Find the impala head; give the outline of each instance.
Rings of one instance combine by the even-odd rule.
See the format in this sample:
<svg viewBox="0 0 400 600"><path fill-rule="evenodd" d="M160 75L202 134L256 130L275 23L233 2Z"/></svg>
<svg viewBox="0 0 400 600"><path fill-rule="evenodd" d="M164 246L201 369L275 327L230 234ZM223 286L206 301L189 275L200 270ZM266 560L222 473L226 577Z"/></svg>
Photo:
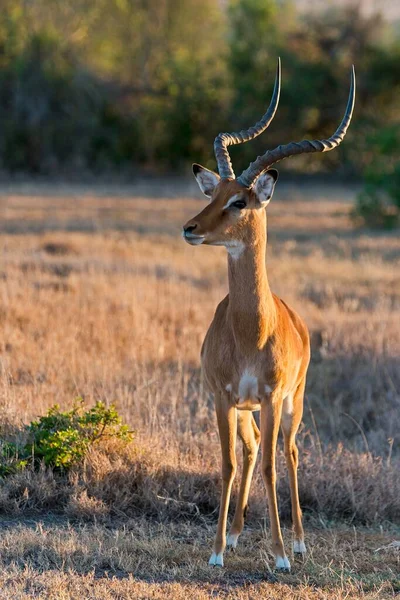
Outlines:
<svg viewBox="0 0 400 600"><path fill-rule="evenodd" d="M223 245L232 250L243 246L252 234L256 234L257 225L265 224L265 208L271 199L278 176L277 170L269 168L275 163L291 156L306 153L330 151L339 145L343 140L351 120L355 99L355 72L352 66L349 97L344 117L335 133L329 139L295 142L279 146L258 157L236 180L227 146L247 142L258 136L268 127L274 116L279 102L281 73L280 60L278 60L274 89L269 108L260 121L248 129L235 133L220 133L215 140L214 149L218 167L219 175L197 164L193 164L193 171L200 188L211 201L209 205L195 217L186 223L183 228L183 238L191 245L209 244L214 245Z"/></svg>
<svg viewBox="0 0 400 600"><path fill-rule="evenodd" d="M265 230L265 208L271 199L278 176L278 170L271 169L261 174L257 179L253 187L248 188L239 183L237 179L222 179L215 173L199 165L193 164L193 171L200 188L205 195L210 198L210 202L199 214L184 225L183 232L184 239L191 245L207 244L214 245L224 245L234 255L236 250L243 247L256 232L258 222Z"/></svg>

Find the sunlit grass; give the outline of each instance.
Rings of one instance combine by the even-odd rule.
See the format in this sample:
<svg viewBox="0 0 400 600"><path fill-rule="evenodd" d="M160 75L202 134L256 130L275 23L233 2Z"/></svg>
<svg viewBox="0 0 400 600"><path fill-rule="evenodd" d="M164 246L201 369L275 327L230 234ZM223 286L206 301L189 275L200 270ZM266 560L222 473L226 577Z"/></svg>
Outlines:
<svg viewBox="0 0 400 600"><path fill-rule="evenodd" d="M260 473L255 475L245 535L237 554L227 557L224 571L209 570L206 564L215 525L219 491L219 444L212 402L202 390L198 351L217 304L227 291L224 249L187 247L180 237L180 226L201 208L203 201L183 198L130 198L128 193L100 196L60 189L57 195L30 193L0 198L2 216L0 244L3 259L0 271L0 403L2 435L15 437L22 426L57 402L64 409L79 395L90 405L99 400L114 404L136 434L133 446L127 449L105 446L90 453L83 468L63 479L46 470L17 474L0 486L0 507L6 532L0 547L4 597L27 598L43 592L43 597L76 598L146 597L207 598L214 594L243 598L269 593L273 577L269 574L268 525L263 523L266 502ZM374 552L400 537L394 526L400 522L400 497L398 472L399 390L400 241L396 234L370 234L352 230L347 202L330 190L286 187L269 209L268 269L272 288L299 311L311 329L313 349L300 442L300 494L306 522L309 557L273 586L274 597L304 598L387 597L398 587L399 555L395 548ZM279 453L279 501L284 524L290 525L289 497L284 462ZM290 548L290 530L284 532ZM36 525L47 515L43 526Z"/></svg>

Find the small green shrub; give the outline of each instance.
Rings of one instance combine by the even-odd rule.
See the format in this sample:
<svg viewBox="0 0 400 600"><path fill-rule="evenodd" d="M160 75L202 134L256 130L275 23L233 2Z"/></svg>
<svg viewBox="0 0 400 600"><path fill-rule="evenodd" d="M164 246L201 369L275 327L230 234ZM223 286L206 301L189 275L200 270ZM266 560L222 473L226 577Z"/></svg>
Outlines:
<svg viewBox="0 0 400 600"><path fill-rule="evenodd" d="M27 441L19 447L15 442L2 442L0 446L0 476L5 476L22 469L29 465L34 466L43 463L47 466L55 469L66 470L82 462L91 446L99 440L114 437L128 443L134 438L127 425L122 424L122 420L114 406L106 407L103 402L98 402L90 409L85 411L82 400L78 400L70 411L61 412L58 405L53 406L46 414L28 425L25 430Z"/></svg>

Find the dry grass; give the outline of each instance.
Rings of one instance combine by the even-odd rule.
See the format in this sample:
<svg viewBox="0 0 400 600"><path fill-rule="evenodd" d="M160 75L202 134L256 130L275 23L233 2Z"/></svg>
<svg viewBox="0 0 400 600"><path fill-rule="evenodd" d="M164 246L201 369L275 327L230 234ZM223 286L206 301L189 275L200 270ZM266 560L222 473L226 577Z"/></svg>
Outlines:
<svg viewBox="0 0 400 600"><path fill-rule="evenodd" d="M400 428L399 387L400 239L394 234L371 235L353 231L342 190L295 190L289 186L279 189L269 212L270 245L268 263L272 288L302 313L312 332L314 349L307 390L304 424L301 434L300 494L306 517L311 557L273 587L267 580L268 528L262 533L265 502L260 475L255 477L244 544L221 574L203 566L212 539L219 488L219 445L211 400L201 391L198 356L201 342L216 305L226 291L226 267L223 249L189 247L180 240L180 225L202 207L203 199L131 197L129 189L106 194L79 189L48 190L42 195L31 189L0 197L2 266L0 272L0 425L5 436L56 403L67 406L80 394L89 404L99 399L114 403L137 433L135 446L124 450L112 444L92 451L83 468L66 479L45 471L13 475L0 488L0 506L6 527L0 547L2 598L111 598L256 597L301 598L388 597L398 589L399 553L394 549L372 552L399 537L400 493L398 432ZM288 488L280 455L280 508L285 523L289 525ZM41 527L23 520L30 514L40 519L50 510L53 516Z"/></svg>
<svg viewBox="0 0 400 600"><path fill-rule="evenodd" d="M214 523L218 511L219 499L219 450L216 444L207 451L184 451L182 440L173 447L171 442L163 446L162 441L151 439L145 434L139 434L132 446L124 449L119 441L99 445L90 452L84 465L65 477L45 468L38 472L28 469L7 478L0 488L0 512L12 516L41 513L49 510L75 518L94 519L106 523L113 519L135 518L145 516L150 519ZM389 466L382 463L382 459L373 457L365 453L355 453L342 447L328 448L321 459L314 447L309 447L303 437L300 445L302 457L299 473L299 489L305 515L327 525L336 521L359 525L373 525L400 522L400 484L397 459ZM262 475L257 471L254 478L250 506L246 521L253 527L264 518L266 503ZM280 451L278 459L278 488L281 518L288 526L290 522L290 496L283 455ZM233 505L236 499L236 487L233 493Z"/></svg>
<svg viewBox="0 0 400 600"><path fill-rule="evenodd" d="M32 598L77 599L83 596L89 599L173 598L178 600L188 597L203 599L213 597L246 599L262 597L296 599L319 598L388 598L400 591L399 568L399 552L388 546L391 539L389 533L372 533L362 530L326 529L314 530L309 535L310 552L305 561L295 561L292 574L276 576L269 570L268 529L246 530L237 552L227 555L225 569L211 569L206 565L213 531L205 525L197 526L189 524L151 524L143 520L127 520L124 527L116 528L93 525L72 525L64 521L31 521L18 522L4 522L0 545L0 598ZM290 542L290 531L284 530L284 537Z"/></svg>

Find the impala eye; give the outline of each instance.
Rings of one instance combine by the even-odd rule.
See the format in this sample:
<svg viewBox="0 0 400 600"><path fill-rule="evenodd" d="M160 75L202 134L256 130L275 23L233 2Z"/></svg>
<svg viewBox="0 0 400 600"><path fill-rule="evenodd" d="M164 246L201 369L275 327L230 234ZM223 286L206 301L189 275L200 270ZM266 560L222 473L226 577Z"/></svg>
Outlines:
<svg viewBox="0 0 400 600"><path fill-rule="evenodd" d="M239 209L243 209L246 208L246 202L243 200L238 200L234 202L229 206Z"/></svg>

